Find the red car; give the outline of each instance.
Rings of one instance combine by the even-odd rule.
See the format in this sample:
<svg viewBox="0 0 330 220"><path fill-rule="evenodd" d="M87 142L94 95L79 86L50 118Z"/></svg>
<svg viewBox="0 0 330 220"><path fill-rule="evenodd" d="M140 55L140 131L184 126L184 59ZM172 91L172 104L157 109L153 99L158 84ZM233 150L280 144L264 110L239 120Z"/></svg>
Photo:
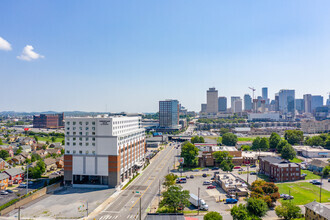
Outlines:
<svg viewBox="0 0 330 220"><path fill-rule="evenodd" d="M215 187L217 186L211 185L206 188L208 189L212 189L217 188Z"/></svg>
<svg viewBox="0 0 330 220"><path fill-rule="evenodd" d="M236 166L236 167L233 168L235 169L240 169L241 167L240 166Z"/></svg>

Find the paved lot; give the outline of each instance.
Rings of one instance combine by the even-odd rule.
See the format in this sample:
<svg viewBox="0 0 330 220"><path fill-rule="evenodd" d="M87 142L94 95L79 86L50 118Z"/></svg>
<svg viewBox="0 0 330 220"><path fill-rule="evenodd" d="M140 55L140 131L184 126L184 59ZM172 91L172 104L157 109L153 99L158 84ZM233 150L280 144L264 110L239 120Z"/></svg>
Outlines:
<svg viewBox="0 0 330 220"><path fill-rule="evenodd" d="M115 189L88 189L68 188L70 189L59 191L54 194L46 195L34 201L21 209L21 216L26 219L49 219L62 218L62 219L79 218L87 215L86 206L87 202L88 202L89 213L93 210L98 206L106 199L114 193ZM0 219L17 219L17 209L5 217L0 217Z"/></svg>

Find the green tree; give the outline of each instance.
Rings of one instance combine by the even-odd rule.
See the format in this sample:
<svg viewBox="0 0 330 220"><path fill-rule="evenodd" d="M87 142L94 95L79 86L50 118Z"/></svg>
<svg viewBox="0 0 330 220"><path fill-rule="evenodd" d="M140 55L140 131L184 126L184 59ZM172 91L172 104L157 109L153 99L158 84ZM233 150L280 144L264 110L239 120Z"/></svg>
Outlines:
<svg viewBox="0 0 330 220"><path fill-rule="evenodd" d="M54 143L56 141L56 137L52 136L54 137L51 137L51 141Z"/></svg>
<svg viewBox="0 0 330 220"><path fill-rule="evenodd" d="M330 135L328 135L327 139L325 141L324 147L328 149L330 149Z"/></svg>
<svg viewBox="0 0 330 220"><path fill-rule="evenodd" d="M314 136L310 138L305 141L305 144L311 146L325 146L325 142L324 141L321 137L322 136Z"/></svg>
<svg viewBox="0 0 330 220"><path fill-rule="evenodd" d="M205 216L204 214L203 220L221 220L223 219L221 215L220 214L220 213L214 211L210 211L212 212L208 212Z"/></svg>
<svg viewBox="0 0 330 220"><path fill-rule="evenodd" d="M294 157L295 159L296 153L294 149L290 144L286 144L282 149L281 153L281 157L284 159L288 160L292 160Z"/></svg>
<svg viewBox="0 0 330 220"><path fill-rule="evenodd" d="M325 166L322 171L323 178L324 177L328 177L330 173L330 165L326 166Z"/></svg>
<svg viewBox="0 0 330 220"><path fill-rule="evenodd" d="M65 145L65 141L63 139L62 141L62 145L64 146Z"/></svg>
<svg viewBox="0 0 330 220"><path fill-rule="evenodd" d="M293 145L296 144L300 144L303 140L304 139L303 132L298 130L286 130L284 136L285 140L287 140L289 144Z"/></svg>
<svg viewBox="0 0 330 220"><path fill-rule="evenodd" d="M248 145L242 145L241 147L241 151L250 151L251 149L252 148Z"/></svg>
<svg viewBox="0 0 330 220"><path fill-rule="evenodd" d="M220 128L220 135L224 135L225 133L229 133L230 130L227 128Z"/></svg>
<svg viewBox="0 0 330 220"><path fill-rule="evenodd" d="M182 147L181 152L181 157L185 158L184 159L184 164L185 166L194 167L198 165L198 153L199 149L194 145L188 142L185 142Z"/></svg>
<svg viewBox="0 0 330 220"><path fill-rule="evenodd" d="M10 156L8 152L5 150L0 150L0 158L3 158L1 159L6 160L6 158L8 158Z"/></svg>
<svg viewBox="0 0 330 220"><path fill-rule="evenodd" d="M186 207L190 205L189 198L190 198L189 191L187 190L182 190L182 187L177 185L173 185L175 186L171 186L162 194L163 198L163 199L160 203L160 207L166 207L173 211L175 214L177 211L179 206L180 207L183 209L185 207Z"/></svg>
<svg viewBox="0 0 330 220"><path fill-rule="evenodd" d="M2 139L0 137L0 145L3 145Z"/></svg>
<svg viewBox="0 0 330 220"><path fill-rule="evenodd" d="M213 153L213 157L214 157L216 162L218 163L220 168L224 171L232 171L232 170L234 166L232 162L232 160L233 156L230 155L228 151L217 151Z"/></svg>
<svg viewBox="0 0 330 220"><path fill-rule="evenodd" d="M285 146L289 143L285 140L281 140L278 144L276 150L277 148L277 152L281 153L282 150L284 146Z"/></svg>
<svg viewBox="0 0 330 220"><path fill-rule="evenodd" d="M270 137L269 140L269 145L270 149L277 149L278 144L280 143L281 139L280 135L274 132L273 132Z"/></svg>
<svg viewBox="0 0 330 220"><path fill-rule="evenodd" d="M191 138L191 142L192 144L197 143L204 143L205 141L203 137L201 136L195 136Z"/></svg>
<svg viewBox="0 0 330 220"><path fill-rule="evenodd" d="M247 208L248 212L258 217L264 217L268 209L267 203L263 200L259 198L249 198L247 202Z"/></svg>
<svg viewBox="0 0 330 220"><path fill-rule="evenodd" d="M252 220L252 218L249 213L245 205L241 204L240 203L238 207L237 205L233 206L233 207L230 212L231 212L231 216L233 217L233 220Z"/></svg>
<svg viewBox="0 0 330 220"><path fill-rule="evenodd" d="M38 136L35 135L34 138L37 143L38 143L39 138L38 140Z"/></svg>
<svg viewBox="0 0 330 220"><path fill-rule="evenodd" d="M167 188L173 185L175 185L176 181L176 180L178 177L178 176L172 173L169 174L165 176L165 180L163 184L163 185L167 187Z"/></svg>
<svg viewBox="0 0 330 220"><path fill-rule="evenodd" d="M222 137L222 144L226 145L227 146L235 146L237 142L237 140L238 140L236 135L232 133L225 133Z"/></svg>
<svg viewBox="0 0 330 220"><path fill-rule="evenodd" d="M253 141L252 144L252 148L251 149L255 151L260 150L260 144L261 138L260 137L256 137Z"/></svg>
<svg viewBox="0 0 330 220"><path fill-rule="evenodd" d="M20 146L19 145L18 149L17 149L15 154L17 155L21 153L22 153L23 148Z"/></svg>
<svg viewBox="0 0 330 220"><path fill-rule="evenodd" d="M65 151L62 147L61 152L62 156L65 152Z"/></svg>
<svg viewBox="0 0 330 220"><path fill-rule="evenodd" d="M282 205L276 207L275 210L277 216L281 218L284 218L285 220L289 220L297 218L301 218L303 216L301 213L301 209L297 206L290 202L284 201L283 200Z"/></svg>
<svg viewBox="0 0 330 220"><path fill-rule="evenodd" d="M264 137L262 138L261 139L259 145L260 150L265 151L269 150L269 142L268 138Z"/></svg>
<svg viewBox="0 0 330 220"><path fill-rule="evenodd" d="M260 198L264 200L270 208L275 206L276 201L280 198L280 195L278 191L278 188L274 183L270 182L266 182L263 180L257 180L253 182L251 186L251 197L254 198Z"/></svg>

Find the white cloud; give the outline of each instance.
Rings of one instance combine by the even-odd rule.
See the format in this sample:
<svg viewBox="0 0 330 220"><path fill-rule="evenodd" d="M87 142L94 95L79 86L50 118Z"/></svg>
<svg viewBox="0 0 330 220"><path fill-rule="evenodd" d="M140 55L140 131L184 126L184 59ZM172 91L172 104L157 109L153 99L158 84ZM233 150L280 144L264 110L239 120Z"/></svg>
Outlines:
<svg viewBox="0 0 330 220"><path fill-rule="evenodd" d="M4 50L7 51L12 50L10 43L1 37L0 38L0 50Z"/></svg>
<svg viewBox="0 0 330 220"><path fill-rule="evenodd" d="M29 61L38 59L43 58L45 57L33 51L34 47L30 45L26 45L23 50L21 55L19 56L17 56L17 58L22 60Z"/></svg>

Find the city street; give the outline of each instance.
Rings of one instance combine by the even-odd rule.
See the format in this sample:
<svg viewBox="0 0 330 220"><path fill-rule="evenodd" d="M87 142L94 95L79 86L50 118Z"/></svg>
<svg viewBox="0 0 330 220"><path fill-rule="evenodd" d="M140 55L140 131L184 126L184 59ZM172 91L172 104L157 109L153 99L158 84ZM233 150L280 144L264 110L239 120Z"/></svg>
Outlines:
<svg viewBox="0 0 330 220"><path fill-rule="evenodd" d="M150 165L146 168L141 176L140 176L132 183L110 204L102 211L96 216L96 219L104 220L109 219L131 219L138 218L141 208L142 220L146 215L146 213L149 206L154 197L159 194L159 186L160 182L165 175L173 168L174 160L174 156L177 155L180 150L175 148L175 144L171 146L167 145L167 147L163 150L155 157Z"/></svg>

